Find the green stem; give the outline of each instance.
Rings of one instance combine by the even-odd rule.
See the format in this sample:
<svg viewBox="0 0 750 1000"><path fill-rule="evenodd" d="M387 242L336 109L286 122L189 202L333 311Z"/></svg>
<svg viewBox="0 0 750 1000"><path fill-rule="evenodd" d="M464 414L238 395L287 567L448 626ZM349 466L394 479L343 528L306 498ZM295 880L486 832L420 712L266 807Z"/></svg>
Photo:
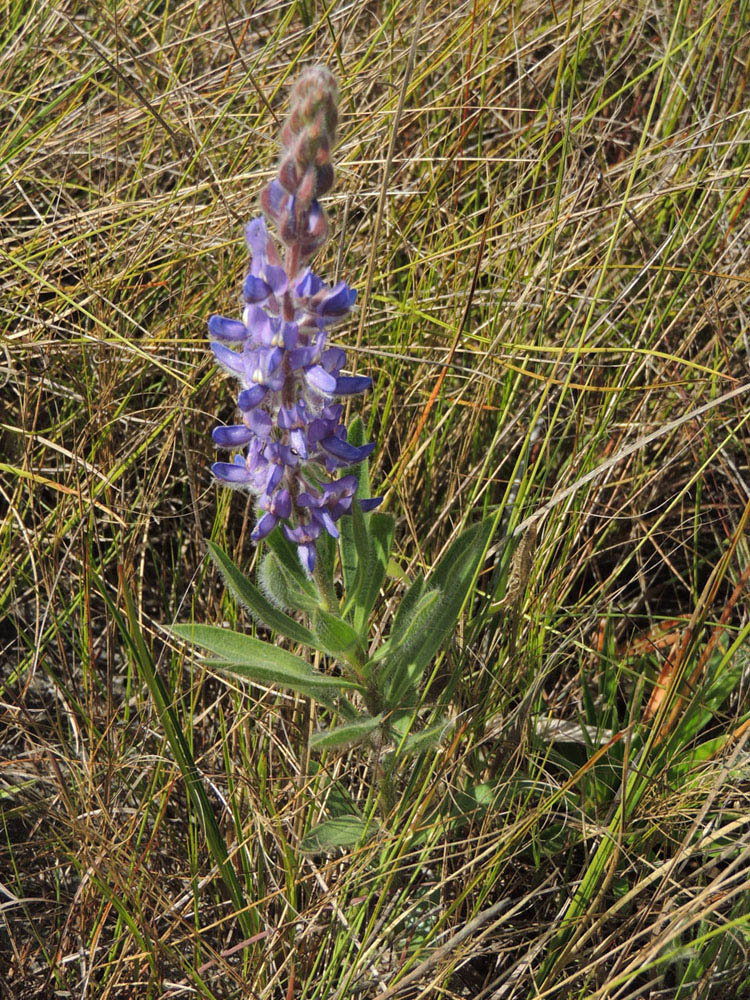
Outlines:
<svg viewBox="0 0 750 1000"><path fill-rule="evenodd" d="M395 765L395 754L383 755L383 745L387 737L387 727L383 727L381 744L374 748L375 760L374 770L377 784L377 807L381 820L385 820L392 812L395 806L395 800L393 780L393 769ZM384 756L388 762L384 764Z"/></svg>
<svg viewBox="0 0 750 1000"><path fill-rule="evenodd" d="M332 578L324 571L321 559L317 557L313 573L313 578L316 584L325 609L330 613L338 616L340 612L340 606L335 591Z"/></svg>

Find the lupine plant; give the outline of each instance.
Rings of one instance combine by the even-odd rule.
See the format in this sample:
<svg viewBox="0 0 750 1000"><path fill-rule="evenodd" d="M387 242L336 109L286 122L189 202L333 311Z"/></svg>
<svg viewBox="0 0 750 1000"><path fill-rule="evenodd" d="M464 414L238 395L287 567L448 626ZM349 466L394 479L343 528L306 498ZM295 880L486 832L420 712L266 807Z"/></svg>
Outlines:
<svg viewBox="0 0 750 1000"><path fill-rule="evenodd" d="M217 482L252 494L257 512L252 538L266 549L259 562L259 586L252 582L217 545L209 542L209 551L234 597L248 607L258 622L279 638L324 655L327 669L318 669L280 644L217 627L193 624L176 626L175 633L212 654L210 666L255 683L290 690L317 702L321 727L311 740L311 748L323 752L360 744L370 748L376 773L381 819L392 810L397 764L434 747L450 726L445 718L424 726L419 717L423 675L454 628L473 583L491 535L491 523L475 525L456 540L427 578L419 574L406 590L385 639L371 641L371 619L387 576L395 525L392 515L376 510L382 500L371 496L368 459L374 445L363 441L363 424L358 417L346 429L342 399L363 393L372 385L369 377L345 373L346 353L329 341L330 328L347 320L357 295L344 280L330 286L308 266L329 235L327 216L318 199L333 187L331 156L337 125L337 86L328 69L318 66L305 71L293 88L290 114L281 134L282 152L276 175L259 195L263 214L246 225L246 238L252 259L242 288L244 304L241 320L213 314L208 321L215 361L239 383L237 424L214 428L213 439L218 449L234 453L233 461L218 461L211 467ZM323 824L306 839L311 849L358 841L372 817L348 815Z"/></svg>

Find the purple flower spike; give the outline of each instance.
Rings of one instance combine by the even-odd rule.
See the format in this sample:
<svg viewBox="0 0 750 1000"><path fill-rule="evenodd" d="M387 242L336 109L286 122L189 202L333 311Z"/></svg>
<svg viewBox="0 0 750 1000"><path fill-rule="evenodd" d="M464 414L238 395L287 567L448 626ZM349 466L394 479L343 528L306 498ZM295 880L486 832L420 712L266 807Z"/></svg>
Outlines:
<svg viewBox="0 0 750 1000"><path fill-rule="evenodd" d="M304 460L308 460L309 452L307 434L309 419L304 401L300 401L297 405L288 408L282 407L278 412L278 424L280 428L289 432L290 443L295 452Z"/></svg>
<svg viewBox="0 0 750 1000"><path fill-rule="evenodd" d="M279 266L267 265L264 271L264 277L267 282L276 296L282 295L287 289L289 282L286 272L283 267Z"/></svg>
<svg viewBox="0 0 750 1000"><path fill-rule="evenodd" d="M274 179L270 183L261 194L261 205L266 215L274 221L278 223L279 220L290 199L290 195L278 181Z"/></svg>
<svg viewBox="0 0 750 1000"><path fill-rule="evenodd" d="M266 440L270 439L274 426L271 416L266 411L257 407L247 411L244 418L247 426L257 438ZM250 392L253 390L246 390Z"/></svg>
<svg viewBox="0 0 750 1000"><path fill-rule="evenodd" d="M377 497L375 498L369 498L358 500L359 505L363 513L366 513L375 509L382 503L384 497Z"/></svg>
<svg viewBox="0 0 750 1000"><path fill-rule="evenodd" d="M316 560L315 543L320 533L320 526L311 522L305 525L300 525L293 529L284 526L284 533L288 540L297 544L298 551L302 565L309 574L313 573Z"/></svg>
<svg viewBox="0 0 750 1000"><path fill-rule="evenodd" d="M292 507L290 493L286 490L280 490L273 499L271 509L274 514L280 518L287 518L291 515Z"/></svg>
<svg viewBox="0 0 750 1000"><path fill-rule="evenodd" d="M265 496L259 501L259 507L267 512L259 520L251 536L253 540L257 542L268 535L279 521L290 516L292 509L291 499L287 490L280 490L271 497Z"/></svg>
<svg viewBox="0 0 750 1000"><path fill-rule="evenodd" d="M267 261L267 248L269 244L269 236L267 226L264 218L260 216L250 221L246 226L245 230L246 242L253 256L253 264L259 268ZM252 269L252 273L258 272Z"/></svg>
<svg viewBox="0 0 750 1000"><path fill-rule="evenodd" d="M316 559L316 551L314 543L298 544L298 553L302 564L308 574L312 575L314 571Z"/></svg>
<svg viewBox="0 0 750 1000"><path fill-rule="evenodd" d="M346 361L346 354L341 348L334 347L321 351L321 362L324 368L332 375L337 376Z"/></svg>
<svg viewBox="0 0 750 1000"><path fill-rule="evenodd" d="M303 492L298 498L298 502L299 506L309 508L311 517L311 523L317 523L319 527L326 530L331 537L338 538L339 534L333 518L327 508L325 497L315 497Z"/></svg>
<svg viewBox="0 0 750 1000"><path fill-rule="evenodd" d="M266 513L257 522L255 528L251 534L251 539L256 543L266 537L276 526L278 522L278 518L272 513Z"/></svg>
<svg viewBox="0 0 750 1000"><path fill-rule="evenodd" d="M337 89L332 75L324 67L314 67L303 74L293 93L291 112L281 136L282 152L276 176L261 192L261 207L286 249L283 261L263 216L251 220L244 231L252 259L242 287L244 306L241 321L214 314L208 322L216 362L241 384L238 400L241 417L236 425L215 427L212 438L219 448L240 449L233 462L216 462L212 467L215 477L228 486L243 488L257 499L257 521L251 538L259 542L279 525L297 547L304 570L312 575L316 564L316 544L323 531L337 539L339 518L349 514L355 501L366 511L378 506L379 498L355 500L358 480L352 475L335 478L342 467L358 464L372 452L373 443L358 447L348 443L343 406L331 398L359 395L372 386L370 377L341 374L347 364L345 351L328 343L328 329L348 315L356 301L356 291L341 280L330 287L306 265L328 236L328 220L318 198L331 188L334 175L330 159L337 126Z"/></svg>
<svg viewBox="0 0 750 1000"><path fill-rule="evenodd" d="M324 486L324 501L334 520L338 520L342 515L350 512L354 495L358 487L358 482L356 476L350 475Z"/></svg>
<svg viewBox="0 0 750 1000"><path fill-rule="evenodd" d="M281 320L272 342L274 345L283 347L288 351L295 349L298 342L298 325L294 322L289 322Z"/></svg>
<svg viewBox="0 0 750 1000"><path fill-rule="evenodd" d="M306 268L302 275L298 280L295 286L294 291L296 296L301 299L305 299L310 298L317 294L320 290L325 288L325 285L320 278L313 273L310 268Z"/></svg>
<svg viewBox="0 0 750 1000"><path fill-rule="evenodd" d="M243 317L247 330L248 344L254 346L264 345L269 347L273 334L272 319L264 309L253 303L248 303L243 313Z"/></svg>
<svg viewBox="0 0 750 1000"><path fill-rule="evenodd" d="M254 384L276 391L282 390L285 383L285 376L282 363L284 351L278 347L261 348L248 354L242 374L243 374L248 388L252 388Z"/></svg>

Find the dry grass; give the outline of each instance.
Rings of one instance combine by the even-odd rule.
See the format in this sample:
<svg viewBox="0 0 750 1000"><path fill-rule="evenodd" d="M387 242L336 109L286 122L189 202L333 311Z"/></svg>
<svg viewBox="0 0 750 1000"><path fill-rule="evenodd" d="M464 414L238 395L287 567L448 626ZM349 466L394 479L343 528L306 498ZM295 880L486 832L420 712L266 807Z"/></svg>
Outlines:
<svg viewBox="0 0 750 1000"><path fill-rule="evenodd" d="M0 470L1 886L0 986L7 998L295 997L710 998L749 997L750 838L746 738L750 478L748 305L750 226L750 8L745 0L424 3L397 4L49 3L5 2L0 20L0 275L3 324ZM486 571L475 607L440 667L438 691L466 725L405 786L390 832L345 857L303 858L298 841L333 794L365 802L372 776L354 753L309 761L303 750L316 707L272 692L233 690L175 647L166 630L176 619L251 624L228 600L203 554L209 537L251 565L247 506L212 486L210 427L232 413L228 385L214 375L204 335L207 314L234 311L243 265L240 223L257 212L256 197L274 162L290 77L315 58L338 72L342 93L338 183L329 202L336 237L317 263L365 290L357 322L337 335L377 383L365 406L406 572L431 563L464 523L506 501L510 528L539 529L516 568L513 605L499 605L507 564ZM135 594L138 623L200 770L248 902L242 919L233 912L138 666L112 608L124 610L124 587ZM487 797L467 823L438 823L437 802L468 807ZM660 672L668 693L648 723L643 711ZM387 630L396 580L374 623Z"/></svg>

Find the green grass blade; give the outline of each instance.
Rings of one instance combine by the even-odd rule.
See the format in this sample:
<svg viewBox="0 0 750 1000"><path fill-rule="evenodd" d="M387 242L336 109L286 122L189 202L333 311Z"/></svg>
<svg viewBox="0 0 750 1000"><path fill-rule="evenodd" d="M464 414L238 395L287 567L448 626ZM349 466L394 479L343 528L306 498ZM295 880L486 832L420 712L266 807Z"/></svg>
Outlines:
<svg viewBox="0 0 750 1000"><path fill-rule="evenodd" d="M171 703L171 699L158 673L139 626L136 611L127 584L121 580L127 615L127 623L110 597L104 584L96 575L91 574L112 613L121 634L131 650L139 673L151 696L168 743L182 774L188 795L205 835L211 855L218 868L244 934L249 937L254 930L247 911L248 903L227 851L226 845L200 774Z"/></svg>

